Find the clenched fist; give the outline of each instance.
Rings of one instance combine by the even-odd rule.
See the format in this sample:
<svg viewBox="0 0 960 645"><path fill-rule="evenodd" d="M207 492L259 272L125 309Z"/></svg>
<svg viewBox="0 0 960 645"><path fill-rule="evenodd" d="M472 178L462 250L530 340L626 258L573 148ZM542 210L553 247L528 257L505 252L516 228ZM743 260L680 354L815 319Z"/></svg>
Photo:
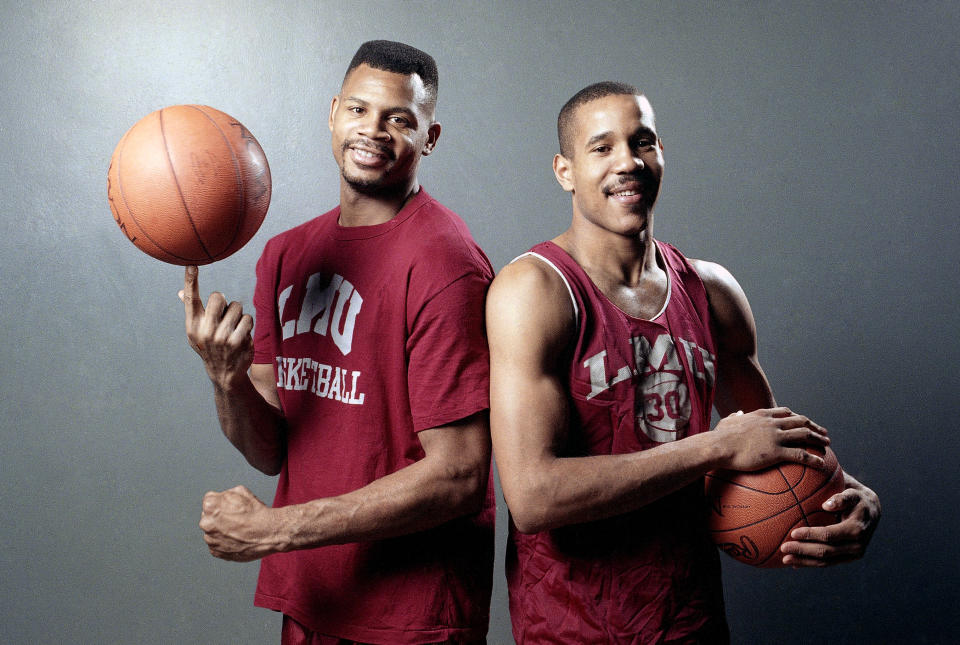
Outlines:
<svg viewBox="0 0 960 645"><path fill-rule="evenodd" d="M282 537L283 523L277 510L267 506L243 485L221 492L209 492L203 497L201 518L199 525L204 533L204 538L212 555L222 559L241 562L253 561L284 550L290 542Z"/></svg>

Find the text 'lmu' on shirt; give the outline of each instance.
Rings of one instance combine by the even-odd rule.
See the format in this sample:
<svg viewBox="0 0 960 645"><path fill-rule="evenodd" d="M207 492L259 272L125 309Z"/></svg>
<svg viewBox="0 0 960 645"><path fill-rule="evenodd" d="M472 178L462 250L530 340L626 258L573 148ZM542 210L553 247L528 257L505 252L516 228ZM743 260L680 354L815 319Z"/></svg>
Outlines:
<svg viewBox="0 0 960 645"><path fill-rule="evenodd" d="M356 319L362 306L363 299L351 283L338 274L334 274L326 286L321 286L322 274L317 272L309 277L300 306L299 314L295 319L281 320L283 341L297 335L311 332L326 336L329 328L330 337L344 356L350 353ZM280 292L277 301L279 312L283 312L286 303L293 289L293 285L289 285Z"/></svg>

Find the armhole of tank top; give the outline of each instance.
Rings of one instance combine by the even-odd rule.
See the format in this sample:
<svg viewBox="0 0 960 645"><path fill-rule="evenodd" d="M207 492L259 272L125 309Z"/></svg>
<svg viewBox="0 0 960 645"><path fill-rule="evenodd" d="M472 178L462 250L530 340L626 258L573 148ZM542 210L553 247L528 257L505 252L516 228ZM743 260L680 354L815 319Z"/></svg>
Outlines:
<svg viewBox="0 0 960 645"><path fill-rule="evenodd" d="M535 257L548 265L560 276L568 292L574 312L577 329L579 329L579 308L570 284L563 272L549 259L533 251L529 251L513 259L511 263L527 256Z"/></svg>

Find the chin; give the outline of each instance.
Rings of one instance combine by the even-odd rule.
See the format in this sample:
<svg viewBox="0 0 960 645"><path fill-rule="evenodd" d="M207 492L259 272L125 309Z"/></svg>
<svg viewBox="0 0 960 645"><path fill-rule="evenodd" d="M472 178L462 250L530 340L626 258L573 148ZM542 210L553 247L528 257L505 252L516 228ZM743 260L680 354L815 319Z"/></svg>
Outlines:
<svg viewBox="0 0 960 645"><path fill-rule="evenodd" d="M619 231L622 235L633 236L640 235L646 233L649 227L650 219L646 214L642 215L633 215L623 218L617 223Z"/></svg>
<svg viewBox="0 0 960 645"><path fill-rule="evenodd" d="M382 190L387 187L386 183L382 175L364 176L359 173L352 173L342 168L341 173L342 179L349 185L356 190L363 192L375 191Z"/></svg>

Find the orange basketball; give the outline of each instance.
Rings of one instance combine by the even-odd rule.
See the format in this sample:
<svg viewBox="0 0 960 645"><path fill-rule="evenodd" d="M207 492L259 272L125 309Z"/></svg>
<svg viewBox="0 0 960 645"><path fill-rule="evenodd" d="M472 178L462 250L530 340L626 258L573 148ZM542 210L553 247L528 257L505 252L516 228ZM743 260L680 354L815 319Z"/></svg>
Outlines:
<svg viewBox="0 0 960 645"><path fill-rule="evenodd" d="M827 447L825 452L810 450L825 458L825 470L819 470L795 463L785 463L757 472L743 472L720 470L707 474L705 488L709 508L709 526L713 540L722 550L735 559L754 566L771 568L783 566L780 545L789 539L790 532L795 528L806 526L822 526L838 522L837 514L824 511L821 505L831 496L843 490L843 472L833 451Z"/></svg>
<svg viewBox="0 0 960 645"><path fill-rule="evenodd" d="M220 111L202 105L175 105L153 112L139 121L123 136L114 150L108 173L108 200L115 220L125 234L139 249L160 260L177 265L206 264L228 257L249 241L259 228L267 211L271 196L271 175L263 150L252 134L237 120Z"/></svg>

